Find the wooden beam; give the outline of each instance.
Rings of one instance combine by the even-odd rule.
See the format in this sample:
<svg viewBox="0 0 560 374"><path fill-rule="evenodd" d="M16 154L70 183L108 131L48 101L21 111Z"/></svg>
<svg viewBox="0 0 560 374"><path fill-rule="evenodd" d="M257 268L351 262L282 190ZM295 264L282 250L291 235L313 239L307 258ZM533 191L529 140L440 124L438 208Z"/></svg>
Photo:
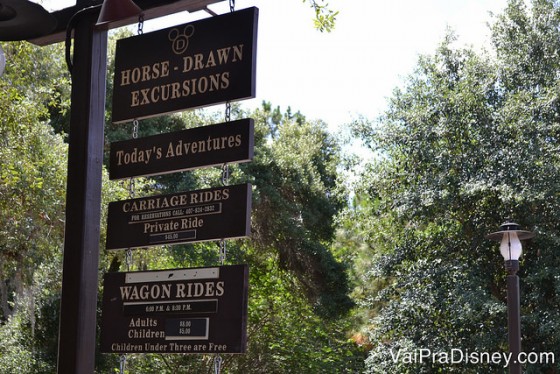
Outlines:
<svg viewBox="0 0 560 374"><path fill-rule="evenodd" d="M58 362L58 374L93 374L95 365L96 337L96 323L100 230L101 193L104 134L104 119L107 61L107 30L93 30L98 16L97 11L84 11L77 15L74 39L74 65L72 73L72 81L67 184L62 290L59 329Z"/></svg>
<svg viewBox="0 0 560 374"><path fill-rule="evenodd" d="M203 10L209 5L223 1L225 0L136 0L135 2L143 11L145 20L157 18L184 11L193 12ZM54 31L50 34L42 37L30 40L29 41L35 44L42 46L65 41L66 29L73 15L82 10L88 7L101 7L103 0L92 0L90 1L80 1L74 6L53 12L52 15L57 19L58 25ZM111 29L136 23L139 20L135 17L121 20L110 23L103 26L106 29Z"/></svg>

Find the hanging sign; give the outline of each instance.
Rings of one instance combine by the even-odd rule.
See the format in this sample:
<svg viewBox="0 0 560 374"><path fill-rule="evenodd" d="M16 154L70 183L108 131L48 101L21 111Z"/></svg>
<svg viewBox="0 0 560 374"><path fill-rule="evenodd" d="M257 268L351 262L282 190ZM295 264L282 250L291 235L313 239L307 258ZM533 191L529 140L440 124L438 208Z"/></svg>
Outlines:
<svg viewBox="0 0 560 374"><path fill-rule="evenodd" d="M253 7L231 13L124 39L118 40L116 48L112 114L114 123L143 118L229 101L255 97L256 56L258 9Z"/></svg>
<svg viewBox="0 0 560 374"><path fill-rule="evenodd" d="M244 162L252 160L254 147L254 125L252 119L244 119L210 126L205 126L169 133L112 143L110 151L110 168L109 173L110 179L117 179L137 176L161 174L235 162Z"/></svg>
<svg viewBox="0 0 560 374"><path fill-rule="evenodd" d="M246 349L247 302L248 294L248 265L242 265L141 272L115 273L105 273L101 325L101 353L193 353L197 354L220 353L243 353Z"/></svg>
<svg viewBox="0 0 560 374"><path fill-rule="evenodd" d="M251 184L242 184L208 189L119 201L109 203L108 209L106 249L110 250L152 246L158 245L246 237L250 236Z"/></svg>

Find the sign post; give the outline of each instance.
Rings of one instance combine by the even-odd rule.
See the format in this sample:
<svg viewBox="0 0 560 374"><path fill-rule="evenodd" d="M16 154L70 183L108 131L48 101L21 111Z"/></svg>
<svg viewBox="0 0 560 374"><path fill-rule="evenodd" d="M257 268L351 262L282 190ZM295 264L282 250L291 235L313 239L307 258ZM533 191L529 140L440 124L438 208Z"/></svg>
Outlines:
<svg viewBox="0 0 560 374"><path fill-rule="evenodd" d="M74 68L72 72L71 110L69 140L68 173L67 187L62 290L59 333L58 362L57 372L61 374L80 373L93 373L95 365L97 292L98 284L99 240L100 224L102 167L104 138L103 133L104 122L106 75L107 31L94 30L94 25L97 19L99 9L95 8L79 13L76 17L76 25L74 37Z"/></svg>

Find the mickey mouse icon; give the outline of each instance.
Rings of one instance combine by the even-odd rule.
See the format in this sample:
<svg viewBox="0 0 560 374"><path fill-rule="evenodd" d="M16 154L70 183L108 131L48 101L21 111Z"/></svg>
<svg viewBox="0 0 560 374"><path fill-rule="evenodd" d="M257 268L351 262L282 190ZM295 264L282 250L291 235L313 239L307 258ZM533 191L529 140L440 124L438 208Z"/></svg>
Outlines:
<svg viewBox="0 0 560 374"><path fill-rule="evenodd" d="M168 35L169 40L172 42L172 49L175 54L180 55L184 53L187 49L189 45L189 38L193 35L195 30L193 25L187 25L184 29L182 34L178 28L171 29Z"/></svg>

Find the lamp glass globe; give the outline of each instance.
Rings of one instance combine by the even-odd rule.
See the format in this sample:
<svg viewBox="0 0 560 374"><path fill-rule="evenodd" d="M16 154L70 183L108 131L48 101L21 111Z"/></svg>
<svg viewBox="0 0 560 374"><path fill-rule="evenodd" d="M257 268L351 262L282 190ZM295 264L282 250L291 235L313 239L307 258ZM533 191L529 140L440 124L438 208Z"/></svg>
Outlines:
<svg viewBox="0 0 560 374"><path fill-rule="evenodd" d="M500 246L500 251L502 255L506 261L511 260L519 260L522 253L522 245L520 241L516 232L512 231L513 232L505 232L503 235Z"/></svg>

